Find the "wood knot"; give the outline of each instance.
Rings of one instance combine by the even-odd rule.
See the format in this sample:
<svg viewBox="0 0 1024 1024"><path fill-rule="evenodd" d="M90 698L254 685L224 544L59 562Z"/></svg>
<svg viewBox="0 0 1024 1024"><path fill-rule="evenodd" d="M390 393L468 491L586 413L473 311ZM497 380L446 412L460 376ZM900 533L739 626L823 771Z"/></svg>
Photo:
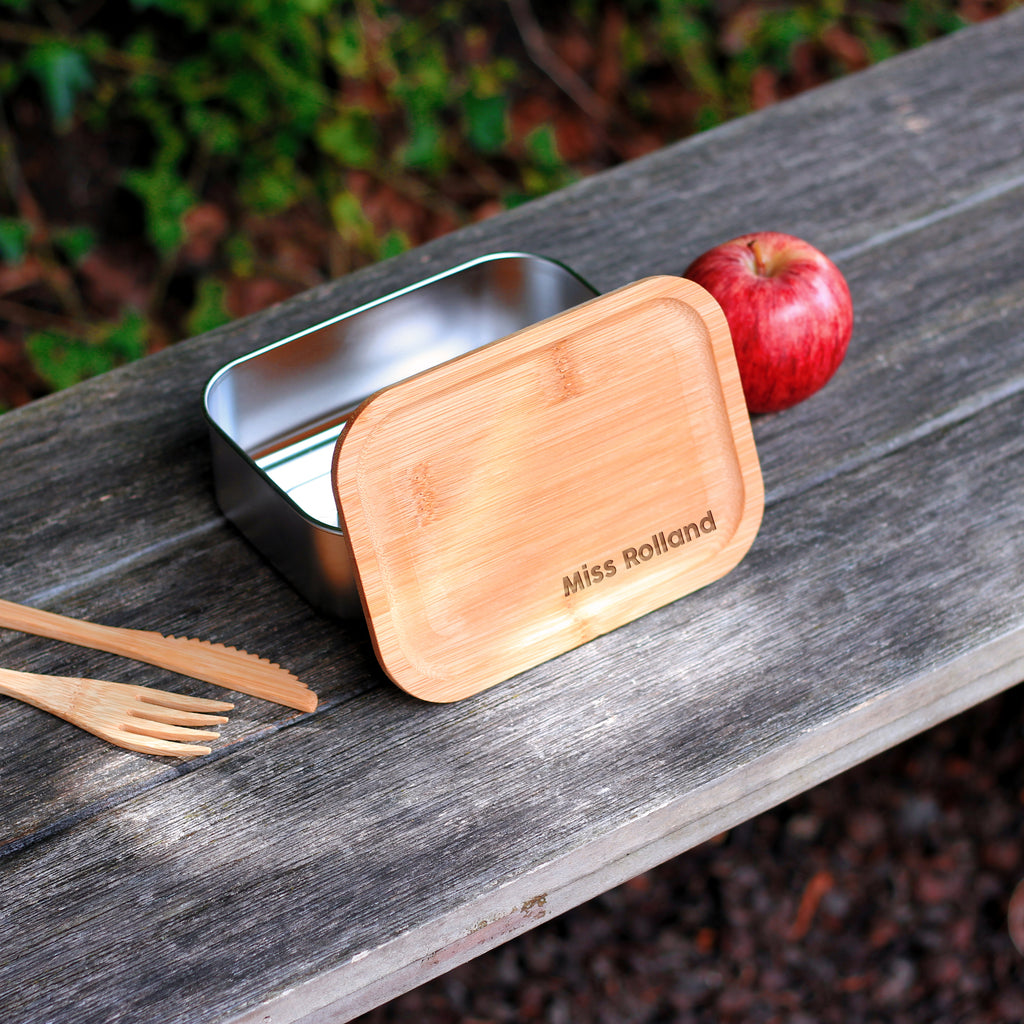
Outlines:
<svg viewBox="0 0 1024 1024"><path fill-rule="evenodd" d="M581 393L582 386L576 362L564 341L557 343L550 348L550 362L553 372L554 391L556 400L565 400L575 397Z"/></svg>
<svg viewBox="0 0 1024 1024"><path fill-rule="evenodd" d="M416 465L411 471L410 480L414 512L417 523L421 525L432 522L437 518L437 499L430 473L429 463L424 462Z"/></svg>

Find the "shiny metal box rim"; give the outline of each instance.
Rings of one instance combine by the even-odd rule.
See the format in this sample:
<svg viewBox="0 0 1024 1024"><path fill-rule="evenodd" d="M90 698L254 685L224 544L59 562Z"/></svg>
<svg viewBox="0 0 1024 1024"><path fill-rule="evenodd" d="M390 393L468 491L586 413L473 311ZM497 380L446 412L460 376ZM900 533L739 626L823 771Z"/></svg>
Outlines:
<svg viewBox="0 0 1024 1024"><path fill-rule="evenodd" d="M352 411L374 393L564 311L594 297L597 291L569 268L550 258L508 251L485 255L339 314L228 363L211 378L204 393L204 410L210 430L215 496L224 513L309 603L331 614L349 616L361 611L348 549L340 526L329 475L334 449Z"/></svg>

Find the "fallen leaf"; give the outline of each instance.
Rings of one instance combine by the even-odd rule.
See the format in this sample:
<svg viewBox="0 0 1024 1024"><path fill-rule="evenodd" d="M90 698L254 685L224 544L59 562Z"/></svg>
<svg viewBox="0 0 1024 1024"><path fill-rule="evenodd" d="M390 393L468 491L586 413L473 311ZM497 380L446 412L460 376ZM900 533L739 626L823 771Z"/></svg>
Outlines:
<svg viewBox="0 0 1024 1024"><path fill-rule="evenodd" d="M790 929L788 937L790 941L798 941L804 938L810 929L822 898L834 885L833 877L828 871L819 870L809 880L802 895L793 924Z"/></svg>

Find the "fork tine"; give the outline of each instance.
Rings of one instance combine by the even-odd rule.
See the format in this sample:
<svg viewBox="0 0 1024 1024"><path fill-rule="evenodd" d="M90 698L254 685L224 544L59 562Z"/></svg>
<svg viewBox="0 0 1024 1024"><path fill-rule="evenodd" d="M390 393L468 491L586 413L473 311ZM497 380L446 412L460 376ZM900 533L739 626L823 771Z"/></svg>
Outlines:
<svg viewBox="0 0 1024 1024"><path fill-rule="evenodd" d="M227 723L227 716L169 709L153 704L142 708L130 707L126 713L133 719L170 725L203 727Z"/></svg>
<svg viewBox="0 0 1024 1024"><path fill-rule="evenodd" d="M114 718L97 718L82 727L97 736L117 746L138 752L166 756L191 756L211 753L211 748L202 742L219 738L218 733L152 723L152 728L146 728L143 721L141 728Z"/></svg>
<svg viewBox="0 0 1024 1024"><path fill-rule="evenodd" d="M209 746L178 742L149 737L137 736L126 733L118 736L106 735L101 737L116 745L140 753L155 755L181 757L211 754L212 750Z"/></svg>
<svg viewBox="0 0 1024 1024"><path fill-rule="evenodd" d="M220 734L216 731L181 726L169 723L153 722L142 719L137 719L132 721L122 722L118 727L119 731L139 736L178 741L203 740L216 740Z"/></svg>
<svg viewBox="0 0 1024 1024"><path fill-rule="evenodd" d="M136 692L136 698L143 704L186 712L207 712L228 711L233 709L235 705L230 702L194 696L169 691L165 691L139 686Z"/></svg>

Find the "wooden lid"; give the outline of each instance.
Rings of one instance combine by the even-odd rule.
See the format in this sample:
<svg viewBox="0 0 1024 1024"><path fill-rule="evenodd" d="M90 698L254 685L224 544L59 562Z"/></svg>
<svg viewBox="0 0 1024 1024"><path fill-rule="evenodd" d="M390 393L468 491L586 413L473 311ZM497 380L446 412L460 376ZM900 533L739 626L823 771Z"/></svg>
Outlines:
<svg viewBox="0 0 1024 1024"><path fill-rule="evenodd" d="M647 613L725 574L744 556L758 530L763 507L763 486L728 327L717 302L693 281L654 276L615 291L374 394L355 412L334 453L334 488L371 634L382 666L399 686L423 700L450 701L471 695Z"/></svg>

